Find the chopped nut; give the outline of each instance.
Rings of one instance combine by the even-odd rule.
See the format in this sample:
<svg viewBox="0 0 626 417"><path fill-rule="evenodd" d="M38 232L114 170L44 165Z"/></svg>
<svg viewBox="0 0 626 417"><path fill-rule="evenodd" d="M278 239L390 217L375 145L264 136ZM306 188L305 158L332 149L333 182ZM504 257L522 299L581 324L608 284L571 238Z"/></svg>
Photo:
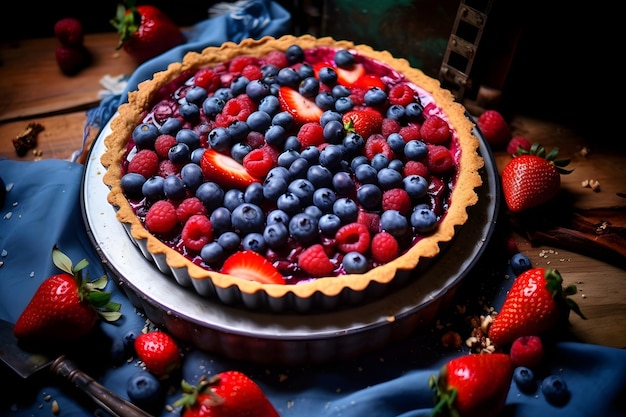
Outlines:
<svg viewBox="0 0 626 417"><path fill-rule="evenodd" d="M60 408L58 403L55 399L52 403L52 412L54 415L58 415L60 411Z"/></svg>
<svg viewBox="0 0 626 417"><path fill-rule="evenodd" d="M458 332L452 331L446 331L448 332L444 333L441 339L441 342L444 347L449 348L459 349L461 347L462 339L461 341L461 337Z"/></svg>
<svg viewBox="0 0 626 417"><path fill-rule="evenodd" d="M37 145L37 135L45 128L40 124L35 122L31 122L24 131L17 136L12 141L18 155L19 156L24 156L28 150L34 149Z"/></svg>

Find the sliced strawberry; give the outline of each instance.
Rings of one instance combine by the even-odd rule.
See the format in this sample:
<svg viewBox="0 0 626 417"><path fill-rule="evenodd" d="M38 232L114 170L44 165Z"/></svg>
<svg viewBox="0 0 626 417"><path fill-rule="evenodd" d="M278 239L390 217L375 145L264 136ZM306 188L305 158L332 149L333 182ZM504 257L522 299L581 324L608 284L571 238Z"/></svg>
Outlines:
<svg viewBox="0 0 626 417"><path fill-rule="evenodd" d="M224 263L220 272L248 280L259 282L265 284L285 284L282 274L264 257L256 252L248 250L245 250L236 252L227 258Z"/></svg>
<svg viewBox="0 0 626 417"><path fill-rule="evenodd" d="M350 86L355 85L356 82L364 76L366 72L364 67L362 64L356 63L350 69L344 68L334 68L338 76L338 83L349 87Z"/></svg>
<svg viewBox="0 0 626 417"><path fill-rule="evenodd" d="M315 102L303 96L298 92L286 86L282 86L279 90L278 96L280 104L282 110L290 113L294 118L294 120L300 124L311 122L318 122L323 113L323 110L317 106Z"/></svg>
<svg viewBox="0 0 626 417"><path fill-rule="evenodd" d="M244 189L249 185L260 180L247 172L244 166L229 156L222 154L212 149L205 150L201 159L200 164L204 177L213 181L225 188L231 188Z"/></svg>
<svg viewBox="0 0 626 417"><path fill-rule="evenodd" d="M377 87L386 92L387 88L384 82L379 76L372 74L364 74L356 80L351 86L356 87L362 88L368 90L372 88Z"/></svg>

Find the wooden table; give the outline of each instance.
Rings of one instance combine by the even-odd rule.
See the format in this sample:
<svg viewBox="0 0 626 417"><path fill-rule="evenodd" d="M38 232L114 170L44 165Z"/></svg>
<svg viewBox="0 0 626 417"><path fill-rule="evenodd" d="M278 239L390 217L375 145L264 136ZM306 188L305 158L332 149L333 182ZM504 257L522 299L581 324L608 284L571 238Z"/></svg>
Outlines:
<svg viewBox="0 0 626 417"><path fill-rule="evenodd" d="M0 50L0 156L20 160L34 160L42 158L69 159L73 152L81 148L87 109L99 104L100 80L106 75L115 76L132 73L136 65L125 53L116 51L117 38L114 33L86 35L85 43L93 55L93 64L74 77L63 76L55 63L56 38L32 40L10 45L3 44ZM607 262L589 255L586 251L555 244L533 243L518 233L511 233L519 249L529 256L534 265L556 267L562 274L566 284L576 284L579 292L575 299L589 320L583 320L572 314L572 333L581 341L622 348L626 347L626 274L623 262ZM512 118L511 123L514 133L542 143L549 149L558 145L561 155L572 159L570 166L575 171L562 178L562 189L574 203L574 208L581 210L602 209L617 209L617 216L611 217L609 226L621 227L623 238L626 225L626 197L626 153L597 144L567 128L549 120L526 117L520 113ZM18 158L11 140L24 131L31 122L39 123L45 129L39 133L37 150ZM511 157L497 150L494 154L499 171ZM590 179L599 181L599 190L583 187L583 182ZM599 218L598 227L607 226L606 219ZM87 142L94 139L93 131Z"/></svg>

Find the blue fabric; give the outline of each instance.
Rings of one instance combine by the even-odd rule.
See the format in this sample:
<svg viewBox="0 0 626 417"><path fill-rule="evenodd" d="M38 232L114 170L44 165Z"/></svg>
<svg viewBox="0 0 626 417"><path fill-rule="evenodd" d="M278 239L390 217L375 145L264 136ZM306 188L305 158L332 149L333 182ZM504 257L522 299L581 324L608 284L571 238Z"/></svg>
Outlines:
<svg viewBox="0 0 626 417"><path fill-rule="evenodd" d="M234 361L186 346L181 377L192 383L203 373L214 373L229 369L240 369L258 382L282 417L409 417L428 416L433 403L427 380L448 360L464 352L440 353L431 348L438 343L427 329L381 350L340 364L294 367L258 365ZM98 255L91 245L81 214L82 165L62 160L45 160L34 162L0 160L0 174L9 189L4 207L0 208L0 310L0 318L14 322L42 281L56 271L50 259L55 244L75 262L86 257L90 263L88 269L91 277L99 277L105 272ZM626 393L626 350L569 341L558 341L551 349L548 373L563 375L572 394L569 402L560 408L550 405L539 391L531 395L521 393L511 384L504 416L519 417L554 416L592 416L615 417L626 415L623 398ZM122 306L123 318L114 324L99 323L98 333L73 348L77 358L83 358L81 366L105 386L126 399L126 382L138 369L135 361L119 363L112 356L112 343L120 341L129 330L138 331L145 325L145 317L137 311L111 279L108 289ZM60 380L45 372L31 380L21 380L8 367L0 366L0 378L4 386L0 400L0 415L20 417L49 416L51 403L45 400L46 396L58 402L63 417L91 417L97 407L78 392L62 384ZM496 283L493 304L497 308L512 279L505 280L503 270L501 283ZM173 403L181 393L173 390L167 397L167 404ZM158 417L173 416L159 404Z"/></svg>

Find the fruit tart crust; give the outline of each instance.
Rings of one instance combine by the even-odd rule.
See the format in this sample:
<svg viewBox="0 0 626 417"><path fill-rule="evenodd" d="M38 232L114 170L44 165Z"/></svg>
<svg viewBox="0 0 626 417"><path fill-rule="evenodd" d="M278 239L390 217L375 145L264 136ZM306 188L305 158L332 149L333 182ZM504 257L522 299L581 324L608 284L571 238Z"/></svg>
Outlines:
<svg viewBox="0 0 626 417"><path fill-rule="evenodd" d="M455 101L450 91L441 88L438 81L411 67L407 60L393 57L388 51L376 51L365 45L356 45L349 41L337 41L330 37L318 38L307 35L296 37L288 35L280 38L265 37L259 40L247 39L238 44L229 41L218 47L209 47L201 52L188 52L182 62L171 63L166 70L155 74L152 80L142 82L136 91L129 93L128 102L119 107L119 113L111 122L112 133L105 138L106 149L101 158L102 165L107 168L103 181L109 187L108 202L116 208L118 220L126 225L133 239L147 243L147 250L154 255L164 255L167 263L173 270L186 269L192 280L211 280L214 287L224 289L236 286L244 294L266 293L268 297L279 298L290 294L298 298L308 298L317 293L330 297L337 296L346 288L356 291L363 291L373 282L389 284L400 270L414 270L422 258L434 258L440 251L440 243L447 242L453 238L456 227L464 224L468 218L467 209L477 203L478 197L474 190L483 183L478 170L485 164L478 152L479 140L473 133L474 124L466 117L464 107ZM432 96L436 105L442 109L456 133L461 149L457 179L450 198L450 207L435 231L420 240L405 253L393 261L375 268L363 274L353 274L321 278L295 285L264 284L204 269L194 264L178 252L170 248L146 230L135 214L123 193L120 184L122 174L121 163L126 151L127 141L136 125L141 122L154 97L162 86L172 81L184 72L215 65L241 55L263 56L275 49L284 51L291 45L296 43L304 49L325 46L353 50L364 56L386 63Z"/></svg>

